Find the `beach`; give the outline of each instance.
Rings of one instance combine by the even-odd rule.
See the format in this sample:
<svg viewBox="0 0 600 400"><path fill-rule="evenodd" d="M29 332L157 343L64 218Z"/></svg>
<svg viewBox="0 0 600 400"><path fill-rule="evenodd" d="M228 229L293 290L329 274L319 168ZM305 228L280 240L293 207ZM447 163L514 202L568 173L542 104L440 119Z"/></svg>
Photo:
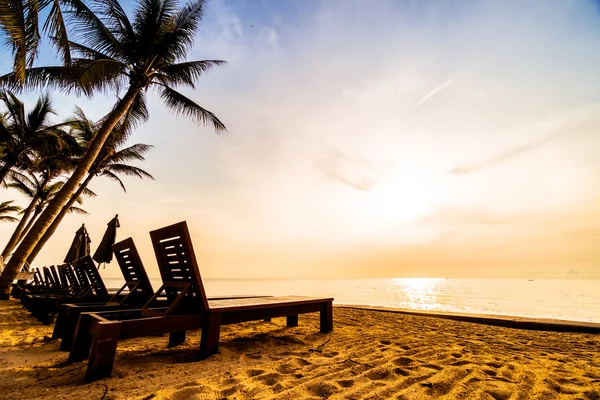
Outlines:
<svg viewBox="0 0 600 400"><path fill-rule="evenodd" d="M380 310L334 306L334 331L327 334L319 333L319 314L300 315L298 327L286 328L284 318L221 327L220 353L200 362L194 359L199 346L200 331L188 332L186 343L174 348L166 348L167 338L159 336L123 340L119 344L112 377L85 385L83 378L87 361L65 366L68 354L58 350L59 340L49 340L53 326L44 326L28 314L16 300L0 301L0 390L5 399L209 399L230 398L235 399L273 398L290 399L321 398L478 399L550 399L555 398L600 399L600 338L599 334L525 330L418 315L409 315Z"/></svg>

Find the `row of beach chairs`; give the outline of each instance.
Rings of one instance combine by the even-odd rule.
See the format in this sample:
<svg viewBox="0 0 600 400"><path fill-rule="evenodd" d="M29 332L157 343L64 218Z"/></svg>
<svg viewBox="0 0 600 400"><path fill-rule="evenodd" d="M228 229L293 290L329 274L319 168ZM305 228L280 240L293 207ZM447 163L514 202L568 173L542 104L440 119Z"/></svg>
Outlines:
<svg viewBox="0 0 600 400"><path fill-rule="evenodd" d="M85 380L89 382L111 376L119 339L169 334L168 347L177 346L185 341L186 331L201 329L201 339L198 359L204 359L218 352L221 325L268 319L286 316L288 326L298 326L298 314L320 312L320 331L324 333L333 330L332 299L298 296L224 296L207 298L186 222L176 224L149 232L162 279L162 287L154 291L133 241L130 237L113 245L113 251L126 283L117 290L111 291L107 289L91 257L87 256L73 263L34 271L33 284L17 289L17 294L25 307L45 324L57 317L52 338L61 339L60 350L70 351L68 362L77 362L88 358Z"/></svg>

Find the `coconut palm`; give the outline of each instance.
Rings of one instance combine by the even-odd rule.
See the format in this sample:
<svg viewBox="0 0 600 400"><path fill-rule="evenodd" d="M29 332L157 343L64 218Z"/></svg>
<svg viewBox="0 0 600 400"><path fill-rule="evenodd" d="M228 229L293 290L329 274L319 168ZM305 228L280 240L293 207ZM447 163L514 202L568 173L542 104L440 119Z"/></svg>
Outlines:
<svg viewBox="0 0 600 400"><path fill-rule="evenodd" d="M8 186L17 190L31 199L29 205L24 209L22 217L1 255L5 259L28 230L31 225L41 210L41 206L63 186L50 183L62 173L71 171L75 165L75 156L82 153L82 149L73 135L69 132L57 127L52 127L45 130L52 138L49 142L28 151L28 169L27 173L12 172L11 182Z"/></svg>
<svg viewBox="0 0 600 400"><path fill-rule="evenodd" d="M79 0L70 0L73 32L81 43L69 42L71 51L79 56L70 66L40 67L28 69L24 82L25 87L53 86L65 90L91 95L98 91L112 91L123 94L102 124L70 178L49 204L19 246L0 277L0 298L7 297L13 279L33 249L60 211L76 191L92 166L114 128L128 114L143 121L147 116L145 96L148 88L155 88L167 107L177 114L184 115L201 124L211 123L216 131L226 130L224 124L211 112L175 89L181 86L194 88L195 81L211 68L224 62L216 60L184 61L191 47L204 10L204 0L194 0L179 9L175 0L139 0L132 21L116 0L95 0L91 9ZM0 84L14 84L17 78L13 73L0 78Z"/></svg>
<svg viewBox="0 0 600 400"><path fill-rule="evenodd" d="M0 222L16 222L18 219L9 214L17 213L21 211L21 207L12 204L14 201L5 201L0 203Z"/></svg>
<svg viewBox="0 0 600 400"><path fill-rule="evenodd" d="M5 260L16 245L30 229L32 225L48 203L64 184L64 181L59 181L49 182L46 173L39 176L31 173L13 175L8 187L15 189L25 197L29 199L29 205L21 212L22 216L16 228L0 256ZM83 214L88 213L80 207L73 206L68 208L68 212ZM90 190L86 190L81 193L91 198L96 195ZM79 205L82 203L81 196L76 199Z"/></svg>
<svg viewBox="0 0 600 400"><path fill-rule="evenodd" d="M26 112L24 104L11 91L0 91L0 101L5 105L6 111L3 118L0 118L0 184L4 180L12 169L24 169L30 167L35 157L35 152L45 152L51 155L57 148L64 146L62 134L57 132L57 126L49 125L49 117L55 113L48 95L41 95L31 112Z"/></svg>
<svg viewBox="0 0 600 400"><path fill-rule="evenodd" d="M145 161L144 155L154 146L143 144L136 144L123 148L130 126L126 124L120 124L106 142L100 154L77 191L67 203L38 242L27 259L27 264L31 265L39 252L52 236L63 219L75 203L86 190L92 179L97 176L103 176L115 181L119 184L123 191L126 192L126 188L119 175L133 176L141 179L146 178L154 180L154 177L143 169L127 164L132 161ZM101 124L93 122L86 117L82 110L77 108L76 117L71 124L73 133L83 148L88 146Z"/></svg>
<svg viewBox="0 0 600 400"><path fill-rule="evenodd" d="M27 67L31 67L36 58L40 39L39 14L44 9L49 10L46 19L41 31L50 37L66 64L71 62L69 50L67 32L63 18L63 13L61 9L61 3L68 3L68 0L44 0L40 1L32 0L0 0L0 29L6 37L5 43L11 48L13 55L13 71L18 81L23 82Z"/></svg>

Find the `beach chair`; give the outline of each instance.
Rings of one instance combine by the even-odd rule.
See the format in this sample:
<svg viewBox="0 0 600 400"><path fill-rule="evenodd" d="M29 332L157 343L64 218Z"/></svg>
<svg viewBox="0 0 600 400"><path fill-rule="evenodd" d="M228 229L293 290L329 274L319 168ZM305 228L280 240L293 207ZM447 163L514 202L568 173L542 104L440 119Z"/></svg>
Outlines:
<svg viewBox="0 0 600 400"><path fill-rule="evenodd" d="M64 304L59 309L53 334L53 339L62 338L60 349L64 351L70 350L72 340L79 317L82 312L92 312L116 310L126 308L141 308L155 294L132 237L113 244L112 248L126 283L106 302L85 303L77 304Z"/></svg>
<svg viewBox="0 0 600 400"><path fill-rule="evenodd" d="M54 294L35 296L35 304L32 312L39 320L45 324L50 324L53 320L61 305L66 304L72 304L90 302L104 302L108 301L112 298L118 299L123 296L119 293L110 293L107 289L91 256L87 255L73 262L73 267L79 286L62 286L62 291ZM69 265L62 265L65 269L65 275Z"/></svg>
<svg viewBox="0 0 600 400"><path fill-rule="evenodd" d="M288 326L298 326L298 314L320 312L320 331L324 333L333 329L332 308L332 298L319 298L295 296L217 300L208 300L206 296L186 223L182 222L150 232L154 249L163 281L163 285L142 309L91 313L82 313L79 319L68 362L77 362L89 357L85 378L87 382L111 376L118 341L121 339L169 333L169 347L184 343L186 331L201 328L201 342L198 358L203 359L218 352L220 329L221 325L286 316ZM165 295L170 303L168 307L152 308L154 300Z"/></svg>
<svg viewBox="0 0 600 400"><path fill-rule="evenodd" d="M65 351L70 350L77 323L82 312L93 312L110 311L124 309L140 309L154 296L154 291L132 237L113 244L112 249L125 280L125 283L109 301L104 303L89 303L67 304L62 305L58 312L52 338L56 339L61 338L60 350ZM219 299L265 297L270 296L240 295L209 296L209 299ZM154 300L152 307L167 307L170 303L167 297L163 296ZM117 297L123 293L128 293L120 299Z"/></svg>
<svg viewBox="0 0 600 400"><path fill-rule="evenodd" d="M33 271L32 281L21 285L17 284L14 289L12 295L15 299L20 299L23 294L27 291L37 291L41 290L44 286L44 282L43 282L39 268L35 268Z"/></svg>
<svg viewBox="0 0 600 400"><path fill-rule="evenodd" d="M38 296L53 295L59 293L62 289L59 283L55 280L51 270L55 268L55 266L49 266L51 267L44 266L40 275L42 282L41 286L24 291L21 295L20 299L24 308L31 312L35 307Z"/></svg>

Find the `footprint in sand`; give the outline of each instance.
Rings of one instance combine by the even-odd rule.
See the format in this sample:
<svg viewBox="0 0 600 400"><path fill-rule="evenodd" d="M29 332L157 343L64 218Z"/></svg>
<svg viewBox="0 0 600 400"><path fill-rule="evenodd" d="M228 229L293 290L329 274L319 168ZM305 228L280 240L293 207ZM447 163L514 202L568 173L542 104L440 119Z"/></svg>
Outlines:
<svg viewBox="0 0 600 400"><path fill-rule="evenodd" d="M181 389L175 392L171 395L171 400L175 400L196 399L206 399L213 398L217 397L215 391L211 388L207 386L192 386Z"/></svg>
<svg viewBox="0 0 600 400"><path fill-rule="evenodd" d="M220 393L222 398L230 398L240 390L238 385L234 386L232 386L232 387L221 390Z"/></svg>
<svg viewBox="0 0 600 400"><path fill-rule="evenodd" d="M322 398L327 398L338 392L339 392L340 388L332 383L324 382L317 382L307 386L308 392L313 395Z"/></svg>
<svg viewBox="0 0 600 400"><path fill-rule="evenodd" d="M402 368L397 367L392 370L394 373L394 374L402 376L407 376L411 374L409 372L402 369Z"/></svg>
<svg viewBox="0 0 600 400"><path fill-rule="evenodd" d="M390 370L386 369L375 369L377 370L372 370L367 373L366 376L371 380L384 380L390 377L392 375L391 374Z"/></svg>
<svg viewBox="0 0 600 400"><path fill-rule="evenodd" d="M250 369L246 371L246 375L249 377L253 377L261 375L265 373L265 370L257 369Z"/></svg>
<svg viewBox="0 0 600 400"><path fill-rule="evenodd" d="M282 374L290 374L295 371L296 368L290 363L289 362L276 367L276 371Z"/></svg>
<svg viewBox="0 0 600 400"><path fill-rule="evenodd" d="M471 362L466 360L460 360L455 362L454 362L449 365L454 366L461 366L469 364L471 364Z"/></svg>
<svg viewBox="0 0 600 400"><path fill-rule="evenodd" d="M339 380L338 379L337 384L343 387L344 388L348 388L354 385L355 382L352 380Z"/></svg>
<svg viewBox="0 0 600 400"><path fill-rule="evenodd" d="M411 364L414 362L411 358L405 357L399 357L392 361L395 365L402 366L406 366Z"/></svg>
<svg viewBox="0 0 600 400"><path fill-rule="evenodd" d="M268 386L272 386L276 384L281 380L282 377L283 376L277 373L270 373L263 375L259 376L255 379L259 380L260 382Z"/></svg>

